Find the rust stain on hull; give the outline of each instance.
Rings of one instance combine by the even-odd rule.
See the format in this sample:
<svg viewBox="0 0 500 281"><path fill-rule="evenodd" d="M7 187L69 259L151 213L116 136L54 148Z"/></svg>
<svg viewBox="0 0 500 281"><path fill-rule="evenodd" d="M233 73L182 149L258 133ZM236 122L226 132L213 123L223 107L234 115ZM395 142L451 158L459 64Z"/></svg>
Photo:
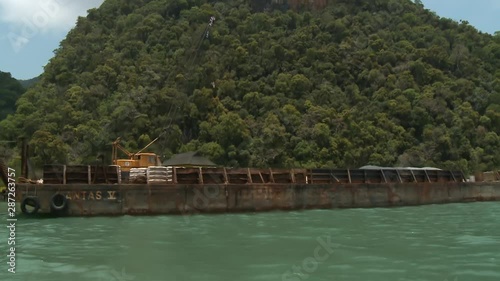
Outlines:
<svg viewBox="0 0 500 281"><path fill-rule="evenodd" d="M40 204L37 214L50 214L59 216L136 215L219 213L256 212L265 211L282 210L389 207L484 201L500 201L500 182L478 183L454 182L444 183L385 183L317 184L172 184L165 185L151 184L98 184L94 185L80 184L59 185L55 184L38 185L18 184L18 203L27 197L36 197ZM53 200L55 194L63 194L67 200L61 210L54 211Z"/></svg>

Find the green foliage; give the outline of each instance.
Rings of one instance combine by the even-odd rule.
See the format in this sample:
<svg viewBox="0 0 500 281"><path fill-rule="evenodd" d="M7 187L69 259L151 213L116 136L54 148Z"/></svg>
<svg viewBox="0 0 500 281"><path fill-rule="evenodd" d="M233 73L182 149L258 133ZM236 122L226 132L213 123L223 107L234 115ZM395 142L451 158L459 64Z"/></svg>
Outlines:
<svg viewBox="0 0 500 281"><path fill-rule="evenodd" d="M12 78L11 73L0 72L0 121L6 118L8 114L13 114L16 109L16 102L19 97L23 94L25 90L22 86L16 79Z"/></svg>
<svg viewBox="0 0 500 281"><path fill-rule="evenodd" d="M39 163L54 162L89 162L99 153L110 154L110 142L120 135L127 149L137 150L168 128L168 135L150 147L160 155L170 155L179 151L199 150L221 165L269 167L357 167L368 164L386 165L434 166L472 171L500 168L500 71L500 37L481 33L466 23L440 18L423 7L421 1L380 0L376 1L332 1L322 10L292 3L299 10L285 10L281 4L270 10L267 1L252 1L160 0L144 1L108 0L98 9L92 9L87 18L80 18L76 27L68 34L38 82L17 101L17 112L0 123L2 131L8 138L29 137ZM208 33L204 33L211 15L217 18Z"/></svg>
<svg viewBox="0 0 500 281"><path fill-rule="evenodd" d="M36 77L26 80L18 80L22 87L26 89L30 88L31 87L39 81L40 77Z"/></svg>

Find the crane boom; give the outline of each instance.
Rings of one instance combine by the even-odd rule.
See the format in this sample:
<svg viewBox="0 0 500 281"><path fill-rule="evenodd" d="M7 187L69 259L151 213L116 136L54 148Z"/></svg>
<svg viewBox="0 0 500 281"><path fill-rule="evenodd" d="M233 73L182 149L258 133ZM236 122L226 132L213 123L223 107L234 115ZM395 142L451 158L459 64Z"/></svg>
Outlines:
<svg viewBox="0 0 500 281"><path fill-rule="evenodd" d="M150 146L166 133L165 131L143 148L137 152L133 153L130 152L122 146L120 144L120 136L112 143L112 161L113 165L117 165L121 167L122 171L128 172L132 168L146 168L150 166L156 166L161 165L161 161L157 155L153 153L148 153L142 152ZM128 159L118 159L118 150L120 150L127 155Z"/></svg>
<svg viewBox="0 0 500 281"><path fill-rule="evenodd" d="M131 158L134 154L130 152L126 149L120 145L120 137L118 137L112 144L112 158L113 164L116 164L116 162L118 158L118 150L120 150L127 155L127 157Z"/></svg>
<svg viewBox="0 0 500 281"><path fill-rule="evenodd" d="M136 153L134 154L138 154L140 153L146 149L154 143L167 132L165 131L162 133L156 138L148 144L143 148Z"/></svg>

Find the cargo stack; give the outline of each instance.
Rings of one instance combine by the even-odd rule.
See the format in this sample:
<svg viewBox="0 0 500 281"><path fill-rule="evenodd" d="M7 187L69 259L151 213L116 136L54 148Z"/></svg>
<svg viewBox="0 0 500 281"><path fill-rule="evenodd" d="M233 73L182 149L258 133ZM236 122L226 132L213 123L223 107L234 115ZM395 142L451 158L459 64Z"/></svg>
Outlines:
<svg viewBox="0 0 500 281"><path fill-rule="evenodd" d="M147 169L149 168L131 168L130 171L129 182L132 183L147 183Z"/></svg>
<svg viewBox="0 0 500 281"><path fill-rule="evenodd" d="M159 184L172 183L172 167L158 166L152 166L147 168L147 183L150 184Z"/></svg>

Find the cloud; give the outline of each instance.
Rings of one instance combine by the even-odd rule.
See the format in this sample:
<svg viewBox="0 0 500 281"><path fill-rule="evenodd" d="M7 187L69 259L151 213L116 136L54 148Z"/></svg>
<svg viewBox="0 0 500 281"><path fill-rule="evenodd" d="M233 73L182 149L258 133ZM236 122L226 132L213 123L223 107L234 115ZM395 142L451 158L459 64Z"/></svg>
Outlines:
<svg viewBox="0 0 500 281"><path fill-rule="evenodd" d="M11 30L16 30L29 28L33 32L44 32L53 30L56 31L67 31L74 27L78 16L86 16L88 9L100 6L104 0L88 0L84 1L66 0L0 0L0 21L11 25Z"/></svg>

